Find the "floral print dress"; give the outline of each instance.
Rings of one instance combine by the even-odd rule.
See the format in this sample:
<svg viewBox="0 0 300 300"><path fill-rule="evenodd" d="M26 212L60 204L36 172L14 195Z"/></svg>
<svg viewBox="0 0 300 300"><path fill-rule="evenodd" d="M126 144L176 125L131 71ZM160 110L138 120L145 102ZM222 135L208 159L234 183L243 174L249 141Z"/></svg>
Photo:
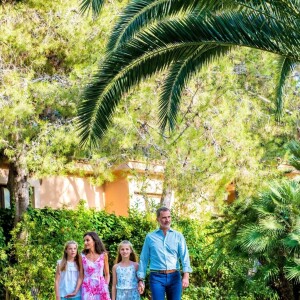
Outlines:
<svg viewBox="0 0 300 300"><path fill-rule="evenodd" d="M117 285L116 287L117 291L116 296L116 300L139 300L140 296L138 290L138 280L136 274L136 270L134 264L132 263L131 265L126 267L122 267L118 264L116 269L117 279Z"/></svg>
<svg viewBox="0 0 300 300"><path fill-rule="evenodd" d="M82 260L84 273L84 277L83 282L81 287L82 289L82 300L110 300L109 289L108 291L108 286L105 281L103 274L104 264L104 254L103 252L95 262L88 260L84 254L82 254Z"/></svg>

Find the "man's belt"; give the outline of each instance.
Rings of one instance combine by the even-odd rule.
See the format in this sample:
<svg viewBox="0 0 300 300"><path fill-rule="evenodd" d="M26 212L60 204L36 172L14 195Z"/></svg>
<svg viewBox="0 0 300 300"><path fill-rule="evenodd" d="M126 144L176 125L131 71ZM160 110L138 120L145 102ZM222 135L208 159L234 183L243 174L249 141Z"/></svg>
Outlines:
<svg viewBox="0 0 300 300"><path fill-rule="evenodd" d="M150 272L152 272L164 274L168 274L173 273L177 271L176 269L172 269L170 270L150 270Z"/></svg>

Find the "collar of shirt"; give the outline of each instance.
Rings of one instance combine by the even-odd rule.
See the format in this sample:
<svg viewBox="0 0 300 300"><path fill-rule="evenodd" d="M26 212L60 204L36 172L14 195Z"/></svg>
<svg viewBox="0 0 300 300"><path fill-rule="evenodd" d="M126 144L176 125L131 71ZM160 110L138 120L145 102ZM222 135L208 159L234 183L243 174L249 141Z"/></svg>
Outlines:
<svg viewBox="0 0 300 300"><path fill-rule="evenodd" d="M159 228L154 231L155 232L164 231L160 228ZM175 231L171 228L169 230L168 228L168 233L170 231L171 232Z"/></svg>

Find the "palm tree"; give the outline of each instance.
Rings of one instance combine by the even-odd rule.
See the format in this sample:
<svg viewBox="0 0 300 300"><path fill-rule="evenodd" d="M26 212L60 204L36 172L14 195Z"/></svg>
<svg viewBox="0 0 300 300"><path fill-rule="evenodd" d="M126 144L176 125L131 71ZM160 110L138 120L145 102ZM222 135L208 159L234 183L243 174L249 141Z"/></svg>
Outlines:
<svg viewBox="0 0 300 300"><path fill-rule="evenodd" d="M258 258L262 265L259 269L257 276L263 276L266 280L279 294L281 299L298 299L298 285L300 281L300 263L299 259L300 251L300 188L299 184L293 181L281 183L272 184L268 190L260 194L258 198L254 200L251 206L256 219L245 223L238 232L236 241L243 251Z"/></svg>
<svg viewBox="0 0 300 300"><path fill-rule="evenodd" d="M129 91L134 85L160 71L168 71L162 89L159 106L160 126L162 130L168 129L173 130L175 125L183 88L191 77L203 67L215 59L227 53L233 47L247 47L275 53L281 57L278 68L278 85L276 93L277 116L280 117L283 105L282 98L286 79L300 58L300 0L294 0L186 0L132 0L124 10L123 14L114 29L108 44L106 57L102 60L99 69L86 89L78 112L79 128L81 139L83 144L90 142L94 145L100 139L107 129L111 121L112 116L123 94ZM81 3L89 3L97 1L86 0Z"/></svg>

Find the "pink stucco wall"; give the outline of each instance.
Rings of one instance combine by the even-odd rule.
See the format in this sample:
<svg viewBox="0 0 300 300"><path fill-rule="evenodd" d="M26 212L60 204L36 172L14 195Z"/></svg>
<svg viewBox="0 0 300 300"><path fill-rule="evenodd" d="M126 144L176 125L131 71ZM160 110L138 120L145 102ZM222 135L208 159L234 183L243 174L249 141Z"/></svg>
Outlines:
<svg viewBox="0 0 300 300"><path fill-rule="evenodd" d="M117 215L121 215L126 216L128 215L129 203L129 187L127 177L120 176L120 177L117 176L113 182L108 182L105 184L105 188L106 206L105 208L107 212L111 213L115 213Z"/></svg>
<svg viewBox="0 0 300 300"><path fill-rule="evenodd" d="M63 206L73 208L77 206L80 200L86 200L88 208L96 208L97 210L104 209L105 205L104 192L103 187L96 187L91 184L87 178L71 177L56 176L52 177L43 178L40 182L40 200L39 207L44 207L46 206L54 208L60 208Z"/></svg>

